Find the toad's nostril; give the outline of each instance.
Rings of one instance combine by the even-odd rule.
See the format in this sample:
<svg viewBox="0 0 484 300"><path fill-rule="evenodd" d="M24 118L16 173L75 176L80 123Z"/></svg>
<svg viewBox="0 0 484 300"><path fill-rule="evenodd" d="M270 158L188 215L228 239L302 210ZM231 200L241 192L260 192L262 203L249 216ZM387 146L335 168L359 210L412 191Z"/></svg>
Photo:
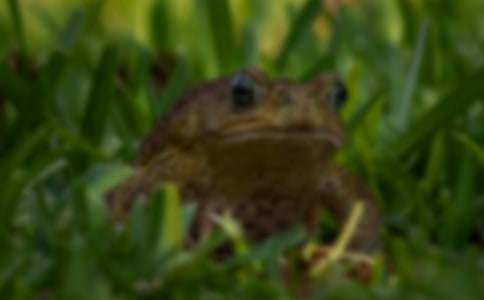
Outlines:
<svg viewBox="0 0 484 300"><path fill-rule="evenodd" d="M314 126L313 121L311 117L311 112L309 108L305 106L301 106L294 110L294 113L292 123L292 128L298 130L305 130L312 129Z"/></svg>

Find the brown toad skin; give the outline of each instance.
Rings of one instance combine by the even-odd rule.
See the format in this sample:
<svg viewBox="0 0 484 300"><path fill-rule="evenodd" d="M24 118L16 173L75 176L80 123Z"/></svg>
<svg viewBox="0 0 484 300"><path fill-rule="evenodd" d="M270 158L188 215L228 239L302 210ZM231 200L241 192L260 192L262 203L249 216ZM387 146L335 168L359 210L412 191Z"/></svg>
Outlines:
<svg viewBox="0 0 484 300"><path fill-rule="evenodd" d="M339 79L331 73L322 74L311 81L302 83L286 80L272 80L258 70L245 70L233 75L209 82L188 92L168 115L161 119L140 147L133 175L109 193L107 199L116 218L122 218L137 197L148 193L164 182L172 182L177 184L185 200L198 202L197 219L194 226L197 235L202 235L213 226L213 215L228 211L240 221L249 240L257 241L300 223L305 225L309 232L314 232L318 222L319 209L325 208L332 212L336 221L340 224L344 223L355 201L360 199L365 205L365 213L359 225L351 245L354 249L369 251L378 249L381 227L380 213L370 193L358 179L332 163L333 155L343 143L344 129L332 100L334 88ZM240 109L234 104L233 85L240 76L250 79L255 94L253 105Z"/></svg>

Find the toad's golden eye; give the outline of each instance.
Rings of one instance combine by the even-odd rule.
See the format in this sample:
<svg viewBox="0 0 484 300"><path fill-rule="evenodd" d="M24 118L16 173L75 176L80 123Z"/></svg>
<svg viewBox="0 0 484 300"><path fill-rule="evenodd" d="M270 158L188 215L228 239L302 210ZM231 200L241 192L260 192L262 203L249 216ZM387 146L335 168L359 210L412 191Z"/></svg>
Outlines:
<svg viewBox="0 0 484 300"><path fill-rule="evenodd" d="M256 100L255 83L252 77L248 74L244 73L240 73L233 78L231 89L232 103L234 110L239 111L243 111L252 108L255 104Z"/></svg>
<svg viewBox="0 0 484 300"><path fill-rule="evenodd" d="M337 80L333 85L329 96L329 100L332 106L336 111L340 110L343 105L346 101L348 96L348 93L346 88L344 84L341 80Z"/></svg>

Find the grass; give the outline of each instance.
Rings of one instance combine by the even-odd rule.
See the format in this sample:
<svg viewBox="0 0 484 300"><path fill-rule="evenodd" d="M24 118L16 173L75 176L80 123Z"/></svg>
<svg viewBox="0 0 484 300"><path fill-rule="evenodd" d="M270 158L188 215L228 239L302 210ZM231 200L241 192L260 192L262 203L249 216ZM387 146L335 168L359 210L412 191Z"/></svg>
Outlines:
<svg viewBox="0 0 484 300"><path fill-rule="evenodd" d="M154 0L145 5L150 19L132 32L146 32L147 40L134 39L130 32L113 30L109 1L73 4L70 10L36 6L29 2L10 0L0 8L0 31L5 37L0 50L0 292L3 299L187 299L200 298L295 299L306 278L295 269L288 284L278 257L305 239L300 227L259 245L247 245L228 220L221 220L239 250L234 258L222 263L213 260L211 251L228 236L220 231L193 249L185 249L182 242L195 209L181 206L174 186L153 194L148 209L136 205L123 231L112 224L102 201L103 192L128 175L137 145L159 116L167 112L185 88L254 63L275 77L307 79L330 68L343 76L351 94L343 113L350 141L337 159L364 177L377 197L385 218L384 252L367 284L344 276L344 266L336 264L310 280L313 291L308 298L323 299L480 299L484 293L484 104L483 1L392 1L348 3L332 13L322 1L211 1L194 3ZM35 36L39 22L49 34ZM127 0L124 7L132 8L137 2Z"/></svg>

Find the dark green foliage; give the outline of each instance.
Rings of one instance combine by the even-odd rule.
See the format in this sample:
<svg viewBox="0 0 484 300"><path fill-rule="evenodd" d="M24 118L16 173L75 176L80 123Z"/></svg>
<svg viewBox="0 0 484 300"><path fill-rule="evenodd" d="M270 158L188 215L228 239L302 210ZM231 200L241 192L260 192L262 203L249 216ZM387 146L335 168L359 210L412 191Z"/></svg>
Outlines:
<svg viewBox="0 0 484 300"><path fill-rule="evenodd" d="M15 36L22 55L26 55L27 47L26 41L25 38L23 22L22 17L22 12L20 9L19 2L16 0L8 0L8 4L10 12L10 14L15 32Z"/></svg>
<svg viewBox="0 0 484 300"><path fill-rule="evenodd" d="M484 93L484 86L480 84L484 79L484 67L470 77L464 78L462 85L456 87L437 104L428 111L424 113L407 128L404 133L395 138L395 143L389 146L395 154L399 155L409 151L413 150L415 146L422 144L429 135L434 133L437 129L446 127L451 124L452 118L462 117L463 113L477 100L482 100Z"/></svg>
<svg viewBox="0 0 484 300"><path fill-rule="evenodd" d="M304 35L309 31L313 21L321 13L322 5L323 1L317 0L308 0L297 16L295 16L293 21L290 27L290 31L287 38L282 46L278 57L275 64L278 71L282 72L286 66L290 53L297 47L301 40Z"/></svg>
<svg viewBox="0 0 484 300"><path fill-rule="evenodd" d="M85 112L82 124L82 134L93 143L97 145L101 141L103 132L105 132L105 126L110 107L110 103L113 98L112 93L114 76L114 72L116 65L116 48L113 46L106 46L101 56L100 60L91 80L91 90L87 100Z"/></svg>
<svg viewBox="0 0 484 300"><path fill-rule="evenodd" d="M114 6L108 1L92 1L53 13L22 1L8 0L0 10L0 243L0 294L2 299L290 299L305 295L310 299L481 299L484 294L484 173L484 5L481 0L457 1L353 1L332 12L324 1L245 1L197 0L177 10L173 1L155 0L146 6L148 19L141 22L151 47L131 38L129 31L114 35L105 19ZM344 267L336 264L316 279L309 279L301 273L297 246L305 239L303 230L297 228L259 245L247 245L244 240L218 231L194 248L183 247L188 225L193 217L194 207L181 207L173 185L152 195L147 208L137 204L124 228L114 225L102 200L107 189L127 176L137 145L159 117L168 112L181 93L205 79L216 77L253 64L276 76L308 80L328 68L339 73L346 83L350 97L342 112L347 128L348 143L337 160L364 177L376 195L385 217L385 248L368 284L346 277ZM219 248L227 243L237 248L236 255L223 261L214 259ZM279 31L265 32L266 25L278 19L274 11L282 11L284 23L270 28L288 28L281 41ZM37 38L33 16L41 17L49 37ZM122 1L133 12L138 1ZM288 253L286 264L281 264L280 253Z"/></svg>
<svg viewBox="0 0 484 300"><path fill-rule="evenodd" d="M229 2L224 0L207 0L205 1L210 26L209 29L212 37L216 55L219 63L219 70L223 73L234 70L235 65L239 57L233 29L233 22L231 16L231 12L229 8Z"/></svg>

